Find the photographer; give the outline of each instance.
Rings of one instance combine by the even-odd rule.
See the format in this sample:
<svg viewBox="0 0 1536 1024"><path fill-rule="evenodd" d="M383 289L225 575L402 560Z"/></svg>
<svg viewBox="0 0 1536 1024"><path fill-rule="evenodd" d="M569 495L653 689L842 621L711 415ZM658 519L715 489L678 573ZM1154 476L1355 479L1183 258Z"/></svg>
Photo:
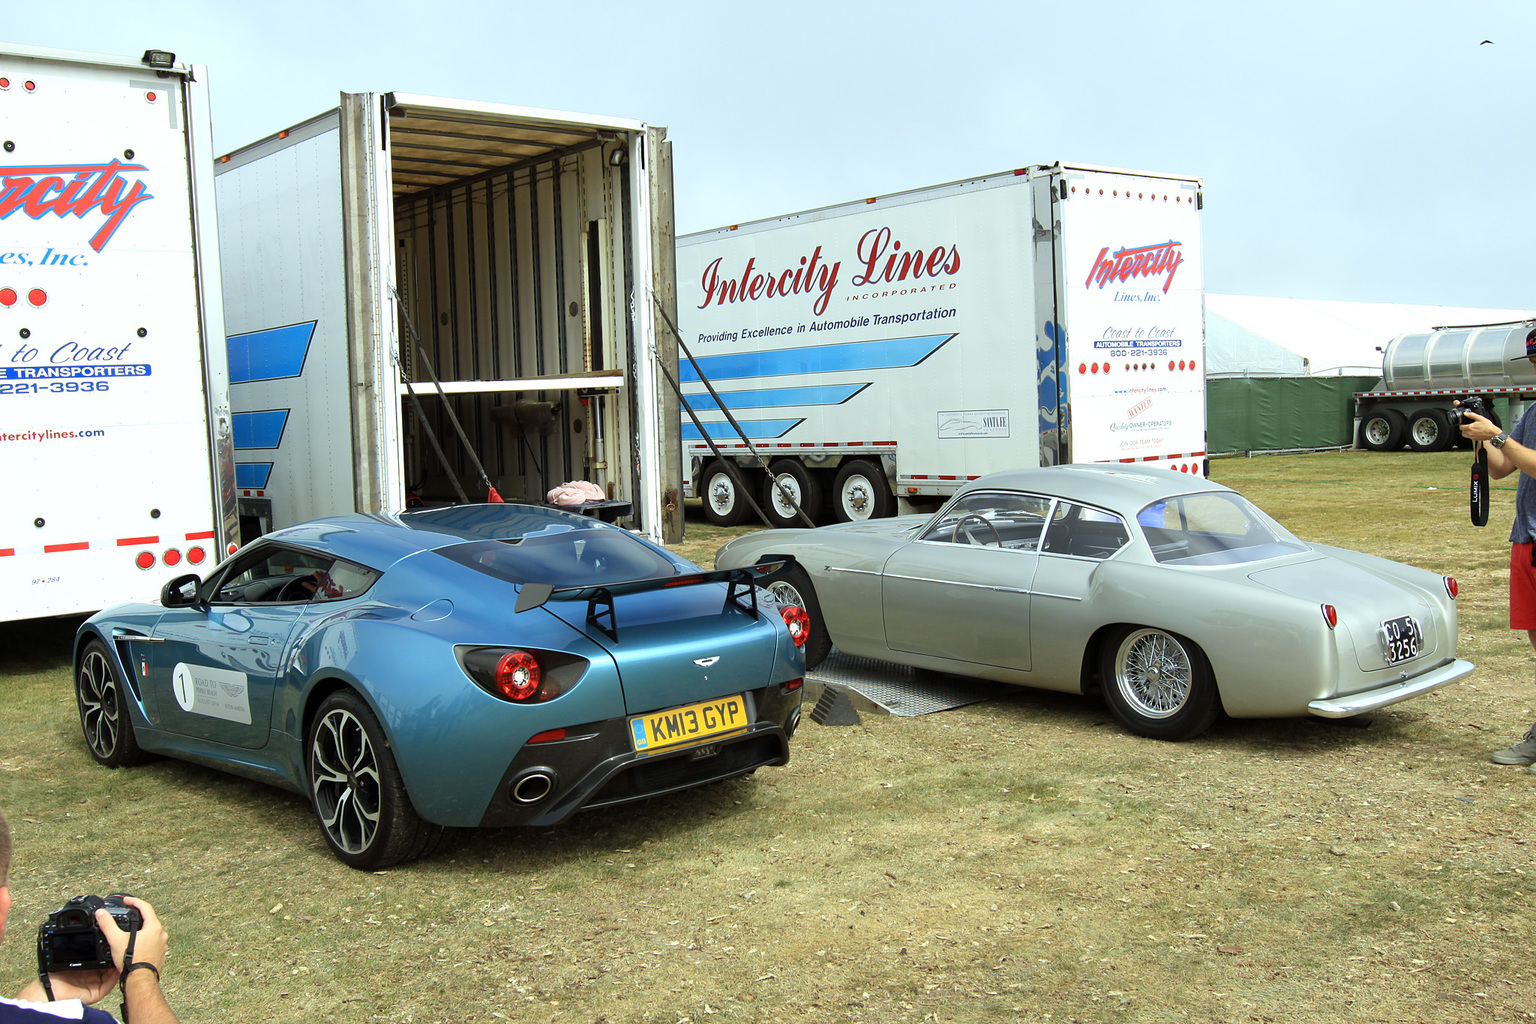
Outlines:
<svg viewBox="0 0 1536 1024"><path fill-rule="evenodd" d="M114 1024L115 1019L104 1011L88 1006L104 998L122 981L124 1019L132 1024L178 1024L160 989L159 974L164 962L169 938L150 904L129 896L124 901L142 915L142 926L132 933L122 931L107 910L97 910L95 920L110 946L115 966L108 970L60 972L32 980L13 1000L0 998L0 1024L56 1024L60 1020L75 1020L98 1024ZM4 816L0 811L0 940L4 937L5 920L11 905L8 878L11 855L11 834Z"/></svg>
<svg viewBox="0 0 1536 1024"><path fill-rule="evenodd" d="M1505 432L1488 419L1469 410L1461 410L1461 431L1463 436L1477 442L1487 454L1488 475L1493 479L1500 479L1518 470L1520 474L1517 488L1515 517L1511 533L1510 588L1510 629L1526 631L1532 646L1536 650L1536 559L1533 543L1536 539L1536 417L1532 417L1532 406L1509 432ZM1490 759L1495 764L1536 766L1536 724L1532 724L1522 739L1505 749L1493 752ZM1526 335L1525 356L1513 360L1529 359L1536 370L1536 327Z"/></svg>

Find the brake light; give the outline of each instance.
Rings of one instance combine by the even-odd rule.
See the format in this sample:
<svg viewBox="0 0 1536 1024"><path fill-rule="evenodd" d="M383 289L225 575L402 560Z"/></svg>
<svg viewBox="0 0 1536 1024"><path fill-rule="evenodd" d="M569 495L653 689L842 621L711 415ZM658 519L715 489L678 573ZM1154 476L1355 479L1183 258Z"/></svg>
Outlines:
<svg viewBox="0 0 1536 1024"><path fill-rule="evenodd" d="M502 655L495 668L494 681L502 696L511 701L522 702L534 699L538 695L541 674L537 659L527 651L515 650Z"/></svg>
<svg viewBox="0 0 1536 1024"><path fill-rule="evenodd" d="M1459 590L1458 584L1454 577L1447 576L1443 578L1445 586L1449 595L1453 600L1457 598Z"/></svg>
<svg viewBox="0 0 1536 1024"><path fill-rule="evenodd" d="M783 606L780 611L788 629L792 640L797 647L803 647L807 641L810 629L810 620L808 614L803 608L796 606Z"/></svg>
<svg viewBox="0 0 1536 1024"><path fill-rule="evenodd" d="M1324 604L1321 608L1322 613L1330 629L1336 628L1338 617L1337 609L1333 605Z"/></svg>

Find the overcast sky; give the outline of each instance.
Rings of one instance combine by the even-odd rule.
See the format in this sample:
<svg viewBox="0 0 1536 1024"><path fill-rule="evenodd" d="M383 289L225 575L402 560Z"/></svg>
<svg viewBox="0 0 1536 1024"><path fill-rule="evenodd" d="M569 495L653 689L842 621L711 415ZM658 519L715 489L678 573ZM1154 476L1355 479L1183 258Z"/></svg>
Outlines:
<svg viewBox="0 0 1536 1024"><path fill-rule="evenodd" d="M1527 0L1245 3L844 2L466 3L455 0L373 3L79 0L66 5L10 4L0 34L8 42L117 55L161 47L209 68L216 147L223 153L332 107L341 91L393 91L631 117L667 127L674 146L678 230L687 232L1038 163L1067 162L1199 175L1205 180L1206 289L1225 293L1512 308L1536 306L1529 252L1536 247L1536 5Z"/></svg>

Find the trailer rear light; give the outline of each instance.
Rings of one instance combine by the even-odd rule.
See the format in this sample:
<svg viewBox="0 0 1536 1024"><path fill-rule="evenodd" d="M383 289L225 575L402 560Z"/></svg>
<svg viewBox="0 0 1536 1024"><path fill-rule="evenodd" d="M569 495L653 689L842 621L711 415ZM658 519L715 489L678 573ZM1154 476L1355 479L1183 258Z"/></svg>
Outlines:
<svg viewBox="0 0 1536 1024"><path fill-rule="evenodd" d="M28 303L35 307L40 308L46 304L49 299L45 290L40 288L35 288L28 291Z"/></svg>
<svg viewBox="0 0 1536 1024"><path fill-rule="evenodd" d="M201 547L193 547L187 551L186 559L189 564L197 565L202 563L207 555Z"/></svg>
<svg viewBox="0 0 1536 1024"><path fill-rule="evenodd" d="M1457 582L1454 577L1447 576L1443 578L1445 586L1450 597L1455 600L1459 592L1459 587Z"/></svg>
<svg viewBox="0 0 1536 1024"><path fill-rule="evenodd" d="M135 559L135 564L142 570L148 570L154 567L156 563L156 559L153 553L146 550L138 553Z"/></svg>
<svg viewBox="0 0 1536 1024"><path fill-rule="evenodd" d="M807 612L802 607L790 605L781 608L781 615L786 624L791 638L796 647L803 647L808 639L810 628L810 620Z"/></svg>
<svg viewBox="0 0 1536 1024"><path fill-rule="evenodd" d="M1322 613L1330 629L1336 628L1338 617L1337 609L1333 605L1324 604L1321 608Z"/></svg>
<svg viewBox="0 0 1536 1024"><path fill-rule="evenodd" d="M0 289L0 305L8 308L14 306L18 299L18 293L12 288L6 287Z"/></svg>
<svg viewBox="0 0 1536 1024"><path fill-rule="evenodd" d="M152 104L156 102L158 98L157 93L153 91L149 91L144 95L147 102Z"/></svg>
<svg viewBox="0 0 1536 1024"><path fill-rule="evenodd" d="M238 544L231 542L227 545L226 554L234 554L238 549Z"/></svg>
<svg viewBox="0 0 1536 1024"><path fill-rule="evenodd" d="M0 90L8 90L10 87L10 81L8 77L0 77Z"/></svg>
<svg viewBox="0 0 1536 1024"><path fill-rule="evenodd" d="M163 562L167 566L174 566L180 564L182 557L180 551L174 548L170 548L165 551L162 557Z"/></svg>
<svg viewBox="0 0 1536 1024"><path fill-rule="evenodd" d="M24 89L30 93L36 91L36 83L31 80L24 81Z"/></svg>

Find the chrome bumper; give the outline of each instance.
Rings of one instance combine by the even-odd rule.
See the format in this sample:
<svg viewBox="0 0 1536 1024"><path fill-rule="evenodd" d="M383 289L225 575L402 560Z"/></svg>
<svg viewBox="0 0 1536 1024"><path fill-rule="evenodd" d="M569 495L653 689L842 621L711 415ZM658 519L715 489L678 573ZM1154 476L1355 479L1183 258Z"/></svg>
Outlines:
<svg viewBox="0 0 1536 1024"><path fill-rule="evenodd" d="M1476 668L1471 662L1455 660L1435 669L1401 682L1371 690L1340 697L1313 701L1308 706L1309 713L1328 718L1344 718L1385 707L1423 694L1447 685L1468 675Z"/></svg>

